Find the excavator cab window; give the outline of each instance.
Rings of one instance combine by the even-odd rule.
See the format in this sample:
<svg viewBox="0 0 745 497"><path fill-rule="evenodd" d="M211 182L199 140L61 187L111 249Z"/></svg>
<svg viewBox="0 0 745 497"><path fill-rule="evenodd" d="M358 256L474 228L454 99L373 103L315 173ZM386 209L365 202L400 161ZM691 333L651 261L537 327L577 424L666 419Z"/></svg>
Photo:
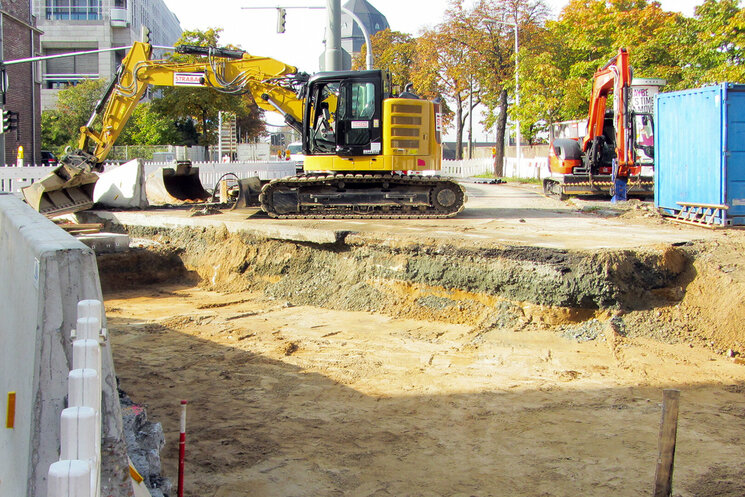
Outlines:
<svg viewBox="0 0 745 497"><path fill-rule="evenodd" d="M340 137L337 150L340 155L358 155L371 153L371 143L378 130L378 137L380 129L378 92L374 83L370 81L348 81L342 84L342 95L339 111L339 121L343 132ZM380 149L375 152L379 153Z"/></svg>

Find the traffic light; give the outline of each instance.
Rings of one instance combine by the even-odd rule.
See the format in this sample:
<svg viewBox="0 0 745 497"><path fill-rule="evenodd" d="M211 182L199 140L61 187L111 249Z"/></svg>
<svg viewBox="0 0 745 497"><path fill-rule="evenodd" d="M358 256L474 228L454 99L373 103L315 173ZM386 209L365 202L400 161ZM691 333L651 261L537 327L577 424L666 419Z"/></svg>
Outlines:
<svg viewBox="0 0 745 497"><path fill-rule="evenodd" d="M149 28L143 25L141 27L141 42L150 44L151 42L151 33Z"/></svg>
<svg viewBox="0 0 745 497"><path fill-rule="evenodd" d="M277 12L278 16L277 21L277 32L280 33L284 33L285 31L286 17L286 9L284 8L277 8Z"/></svg>
<svg viewBox="0 0 745 497"><path fill-rule="evenodd" d="M5 133L17 129L18 125L18 114L19 113L3 109L2 112L2 126L1 133Z"/></svg>

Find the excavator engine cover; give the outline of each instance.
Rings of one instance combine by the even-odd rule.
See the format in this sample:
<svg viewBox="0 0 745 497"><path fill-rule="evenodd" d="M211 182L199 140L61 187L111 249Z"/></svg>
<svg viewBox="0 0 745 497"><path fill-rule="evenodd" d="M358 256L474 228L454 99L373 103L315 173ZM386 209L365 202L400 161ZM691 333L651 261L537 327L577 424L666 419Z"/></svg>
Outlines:
<svg viewBox="0 0 745 497"><path fill-rule="evenodd" d="M185 161L176 163L175 167L162 167L147 176L145 187L147 199L150 205L177 205L187 203L203 202L209 200L211 196L203 187L199 178L199 168L191 166L191 162Z"/></svg>
<svg viewBox="0 0 745 497"><path fill-rule="evenodd" d="M86 210L93 206L93 190L99 176L93 172L89 172L79 168L64 164L42 179L21 190L27 203L37 211L49 217Z"/></svg>

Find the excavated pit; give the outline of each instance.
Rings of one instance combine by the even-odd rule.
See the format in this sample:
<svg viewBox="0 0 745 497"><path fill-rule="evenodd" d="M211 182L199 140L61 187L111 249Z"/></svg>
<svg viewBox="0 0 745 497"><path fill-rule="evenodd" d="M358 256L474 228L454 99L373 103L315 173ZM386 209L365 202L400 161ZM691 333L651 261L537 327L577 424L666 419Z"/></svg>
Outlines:
<svg viewBox="0 0 745 497"><path fill-rule="evenodd" d="M340 243L324 245L273 240L217 229L176 229L170 230L130 227L130 236L152 239L157 245L127 253L99 257L104 289L117 288L178 280L188 280L221 292L258 290L278 299L284 299L295 305L312 305L331 309L376 311L393 316L435 320L453 323L479 325L495 321L555 324L579 321L626 311L649 309L658 304L675 304L681 300L680 284L684 274L691 269L691 260L684 250L670 246L641 250L598 251L593 253L532 247L501 247L482 249L349 237Z"/></svg>
<svg viewBox="0 0 745 497"><path fill-rule="evenodd" d="M741 496L745 487L737 478L745 465L740 423L745 414L745 372L737 361L743 346L745 272L739 260L745 243L667 245L635 250L578 251L516 246L479 247L347 234L331 244L290 242L212 228L124 228L141 248L97 257L121 386L138 402L148 406L148 416L163 423L166 442L163 465L167 478L175 479L178 431L178 399L190 400L187 496L291 495L583 495L601 486L610 494L631 497L647 490L654 468L661 388L683 388L685 406L676 479L680 496Z"/></svg>

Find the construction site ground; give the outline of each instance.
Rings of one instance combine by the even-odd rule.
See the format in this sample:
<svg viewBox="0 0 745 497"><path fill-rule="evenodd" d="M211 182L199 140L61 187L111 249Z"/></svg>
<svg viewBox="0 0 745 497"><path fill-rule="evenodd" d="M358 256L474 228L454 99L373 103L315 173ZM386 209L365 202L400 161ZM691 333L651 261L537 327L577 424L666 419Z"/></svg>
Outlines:
<svg viewBox="0 0 745 497"><path fill-rule="evenodd" d="M533 186L469 184L467 209L456 218L441 220L322 220L274 221L250 210L215 213L172 210L87 213L84 217L130 233L133 249L125 253L100 255L98 261L120 387L164 427L163 474L175 481L177 470L179 401L189 399L185 496L507 496L652 495L663 388L681 389L673 496L744 496L745 353L745 265L742 260L745 233L737 229L717 230L676 225L660 217L649 202L634 201L618 206L599 200L562 202L541 196Z"/></svg>

